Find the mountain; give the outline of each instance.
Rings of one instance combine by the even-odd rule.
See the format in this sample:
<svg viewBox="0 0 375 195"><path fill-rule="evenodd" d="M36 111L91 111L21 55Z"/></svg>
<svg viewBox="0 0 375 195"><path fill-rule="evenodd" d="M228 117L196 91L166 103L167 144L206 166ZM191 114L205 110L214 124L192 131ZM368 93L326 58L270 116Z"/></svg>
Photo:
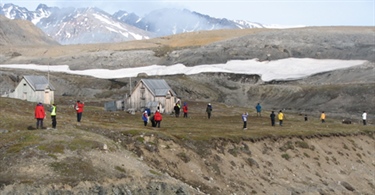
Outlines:
<svg viewBox="0 0 375 195"><path fill-rule="evenodd" d="M32 21L35 25L41 29L55 40L62 44L80 44L95 43L120 42L134 40L147 39L153 36L151 32L147 32L117 20L109 14L97 8L80 8L78 9L69 7L65 8L49 7L43 4L40 4L35 11L31 11L13 4L7 4L1 5L0 3L0 13L11 19L20 19Z"/></svg>
<svg viewBox="0 0 375 195"><path fill-rule="evenodd" d="M30 22L26 20L11 20L7 18L0 14L0 45L6 45L4 46L13 45L51 45L49 44L55 45L59 44L51 38L47 36L38 28Z"/></svg>
<svg viewBox="0 0 375 195"><path fill-rule="evenodd" d="M151 12L144 17L121 10L111 15L98 8L67 8L49 7L44 4L40 4L35 11L30 11L25 8L12 4L0 4L0 14L12 19L20 19L32 21L37 26L54 39L62 44L77 44L115 42L120 42L134 40L147 39L155 37L164 36L188 32L222 29L264 28L264 25L241 20L232 20L215 18L195 12L184 9L183 10L170 8L156 10Z"/></svg>
<svg viewBox="0 0 375 195"><path fill-rule="evenodd" d="M96 43L119 42L134 40L148 39L154 35L150 33L142 30L135 27L119 21L115 19L110 15L103 11L97 8L64 8L51 13L48 17L40 19L40 20L36 25L56 40L62 44L79 44Z"/></svg>

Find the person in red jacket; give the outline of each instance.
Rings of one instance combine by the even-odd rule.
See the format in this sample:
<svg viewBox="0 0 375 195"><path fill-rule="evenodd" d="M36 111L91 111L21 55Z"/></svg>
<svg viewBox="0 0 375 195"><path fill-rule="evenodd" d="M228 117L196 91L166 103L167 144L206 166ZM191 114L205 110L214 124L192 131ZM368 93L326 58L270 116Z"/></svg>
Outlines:
<svg viewBox="0 0 375 195"><path fill-rule="evenodd" d="M188 117L188 109L187 104L185 101L183 108L183 113L184 113L183 117L186 118Z"/></svg>
<svg viewBox="0 0 375 195"><path fill-rule="evenodd" d="M42 103L40 102L36 105L35 110L35 119L37 119L36 126L37 129L39 129L39 126L42 130L43 126L43 121L46 115L44 107Z"/></svg>
<svg viewBox="0 0 375 195"><path fill-rule="evenodd" d="M154 119L157 127L160 128L160 124L162 120L162 116L160 112L158 111L160 110L157 110L154 115Z"/></svg>
<svg viewBox="0 0 375 195"><path fill-rule="evenodd" d="M84 102L80 102L80 100L77 100L77 101L74 107L77 113L77 122L80 122L81 120L84 106Z"/></svg>

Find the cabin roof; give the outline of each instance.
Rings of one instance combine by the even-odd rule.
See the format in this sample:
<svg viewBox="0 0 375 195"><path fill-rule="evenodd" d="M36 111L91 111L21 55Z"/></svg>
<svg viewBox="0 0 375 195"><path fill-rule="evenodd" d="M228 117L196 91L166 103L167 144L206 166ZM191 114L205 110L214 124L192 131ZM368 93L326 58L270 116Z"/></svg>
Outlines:
<svg viewBox="0 0 375 195"><path fill-rule="evenodd" d="M143 82L146 87L150 90L153 95L158 96L166 96L168 93L169 90L171 93L171 95L176 96L176 94L170 87L167 82L163 79L142 79L141 82Z"/></svg>
<svg viewBox="0 0 375 195"><path fill-rule="evenodd" d="M48 88L53 91L56 89L49 83L45 76L44 76L27 75L23 77L26 81L33 89L35 91L43 91L47 88Z"/></svg>

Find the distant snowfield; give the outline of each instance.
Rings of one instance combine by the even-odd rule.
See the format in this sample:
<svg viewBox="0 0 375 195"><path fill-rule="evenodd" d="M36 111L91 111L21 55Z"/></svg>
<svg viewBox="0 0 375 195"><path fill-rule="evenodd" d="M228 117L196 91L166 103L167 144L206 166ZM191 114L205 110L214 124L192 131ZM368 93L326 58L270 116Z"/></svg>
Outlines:
<svg viewBox="0 0 375 195"><path fill-rule="evenodd" d="M74 70L70 70L68 65L53 65L49 66L45 65L25 64L0 65L0 68L31 69L34 70L56 72L62 72L70 74L92 76L97 78L108 79L120 78L135 77L140 73L145 73L150 76L163 75L171 75L182 74L189 75L201 73L210 73L215 72L260 75L263 81L280 80L288 80L297 79L323 72L346 68L364 64L366 60L321 60L305 58L303 59L290 58L280 60L259 62L257 59L249 60L234 60L230 61L225 64L220 64L200 65L192 67L187 67L183 64L179 64L167 66L161 65L152 65L143 67L118 69L114 70L102 69Z"/></svg>

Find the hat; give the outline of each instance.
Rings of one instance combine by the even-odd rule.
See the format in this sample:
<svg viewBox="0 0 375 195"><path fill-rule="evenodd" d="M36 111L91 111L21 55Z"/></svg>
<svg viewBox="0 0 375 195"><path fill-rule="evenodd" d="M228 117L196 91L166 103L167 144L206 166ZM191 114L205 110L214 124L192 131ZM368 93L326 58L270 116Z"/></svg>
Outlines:
<svg viewBox="0 0 375 195"><path fill-rule="evenodd" d="M209 102L208 105L211 105Z"/></svg>
<svg viewBox="0 0 375 195"><path fill-rule="evenodd" d="M147 113L146 109L144 112L145 113Z"/></svg>
<svg viewBox="0 0 375 195"><path fill-rule="evenodd" d="M77 102L80 102L80 100L77 100Z"/></svg>

